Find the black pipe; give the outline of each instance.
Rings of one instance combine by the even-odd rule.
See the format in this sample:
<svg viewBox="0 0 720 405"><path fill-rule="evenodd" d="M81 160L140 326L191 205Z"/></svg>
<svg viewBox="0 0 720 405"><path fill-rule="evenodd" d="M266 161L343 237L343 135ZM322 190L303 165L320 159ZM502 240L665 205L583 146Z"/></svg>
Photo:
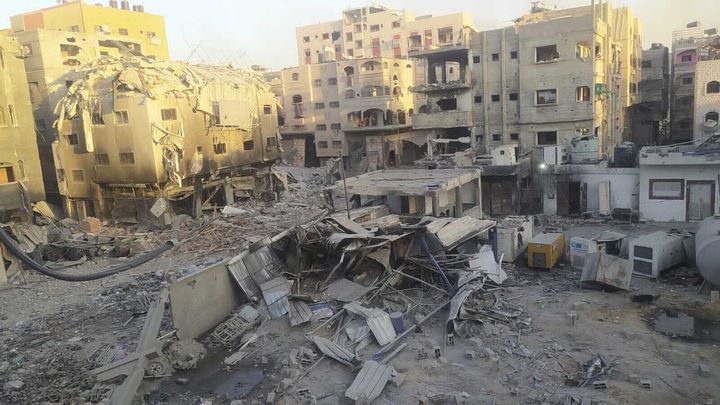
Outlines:
<svg viewBox="0 0 720 405"><path fill-rule="evenodd" d="M47 267L37 262L21 249L7 232L0 226L0 241L7 247L9 251L19 259L27 266L45 275L59 280L73 282L78 282L95 280L119 273L139 266L160 256L161 254L177 245L178 241L168 240L153 250L124 263L117 266L108 268L104 270L90 274L66 274Z"/></svg>

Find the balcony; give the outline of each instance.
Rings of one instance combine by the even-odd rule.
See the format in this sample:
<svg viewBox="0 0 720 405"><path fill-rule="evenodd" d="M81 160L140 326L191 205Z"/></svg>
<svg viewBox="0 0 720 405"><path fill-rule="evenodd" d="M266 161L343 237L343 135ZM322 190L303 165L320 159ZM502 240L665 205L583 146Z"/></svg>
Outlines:
<svg viewBox="0 0 720 405"><path fill-rule="evenodd" d="M472 120L472 113L469 111L437 111L439 112L417 114L413 116L413 129L451 128L458 127L469 127L473 125Z"/></svg>

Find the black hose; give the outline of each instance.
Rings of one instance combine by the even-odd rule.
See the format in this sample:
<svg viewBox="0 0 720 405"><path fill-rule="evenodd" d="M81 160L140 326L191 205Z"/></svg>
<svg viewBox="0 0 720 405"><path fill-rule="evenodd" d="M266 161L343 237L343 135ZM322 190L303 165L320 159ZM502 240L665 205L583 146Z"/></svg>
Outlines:
<svg viewBox="0 0 720 405"><path fill-rule="evenodd" d="M176 246L177 242L172 240L168 240L153 250L117 266L108 268L104 270L90 274L66 274L47 267L37 262L21 249L7 232L0 226L0 240L9 250L14 255L29 267L45 275L59 280L73 282L78 282L95 280L119 273L139 266L158 257L164 252Z"/></svg>

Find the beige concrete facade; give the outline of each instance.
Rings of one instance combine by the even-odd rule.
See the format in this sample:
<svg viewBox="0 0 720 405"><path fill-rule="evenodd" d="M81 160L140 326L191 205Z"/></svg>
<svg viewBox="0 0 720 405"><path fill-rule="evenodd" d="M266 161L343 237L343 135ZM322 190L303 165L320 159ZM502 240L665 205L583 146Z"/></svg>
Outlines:
<svg viewBox="0 0 720 405"><path fill-rule="evenodd" d="M628 8L613 8L605 3L594 11L589 6L560 10L537 9L515 21L514 26L478 33L468 29L468 39L458 45L410 54L417 58L418 92L426 96L415 98L416 108L420 113L413 121L414 129L431 130L430 137L455 138L469 136L479 149L487 149L504 144L519 144L522 152L551 147L554 153L542 155L555 157L548 164L560 164L573 138L594 134L598 136L599 157L611 157L614 145L629 138L629 107L638 101L637 84L640 78L640 24Z"/></svg>
<svg viewBox="0 0 720 405"><path fill-rule="evenodd" d="M34 202L44 200L45 196L37 147L35 141L35 128L29 94L26 82L21 47L14 38L0 35L0 219L6 212L22 208L29 201Z"/></svg>
<svg viewBox="0 0 720 405"><path fill-rule="evenodd" d="M296 38L298 53L298 64L302 65L327 62L331 60L338 60L360 58L406 58L410 50L423 49L452 44L456 42L462 28L473 25L470 13L459 13L440 16L416 16L411 12L403 10L395 10L375 4L344 10L340 19L296 28Z"/></svg>
<svg viewBox="0 0 720 405"><path fill-rule="evenodd" d="M55 107L67 92L68 87L79 77L75 71L82 65L106 56L118 57L124 54L143 53L142 44L120 36L88 34L84 33L42 29L31 31L19 32L14 35L25 50L25 67L37 132L37 142L41 157L45 186L50 200L59 203L59 193L52 153L52 144L57 138L57 131L53 124L57 117Z"/></svg>
<svg viewBox="0 0 720 405"><path fill-rule="evenodd" d="M695 76L694 107L694 125L693 141L698 144L706 141L712 136L720 133L720 90L720 60L705 60L697 62Z"/></svg>
<svg viewBox="0 0 720 405"><path fill-rule="evenodd" d="M408 89L413 85L413 71L412 62L406 59L384 58L367 58L298 66L283 70L272 77L273 90L278 97L278 102L283 108L281 132L285 148L293 149L287 156L292 158L294 164L309 165L315 157L321 162L333 157L349 156L349 167L357 172L384 166L389 162L401 165L402 155L402 134L408 133L411 125L413 98ZM303 145L308 142L314 143L314 152L300 159L300 150L312 149ZM298 142L299 137L306 143Z"/></svg>
<svg viewBox="0 0 720 405"><path fill-rule="evenodd" d="M671 51L670 114L670 129L669 138L665 142L670 144L689 141L695 137L694 132L697 126L703 124L694 121L696 78L696 68L699 61L713 59L720 57L720 37L715 30L705 30L700 22L696 21L688 24L685 29L673 31L673 41Z"/></svg>
<svg viewBox="0 0 720 405"><path fill-rule="evenodd" d="M136 61L121 61L109 58L87 68L82 77L96 77L92 80L79 80L71 86L68 94L61 101L61 118L58 122L59 138L54 145L55 163L58 168L58 182L69 213L74 216L92 215L107 216L119 200L127 198L157 198L182 199L193 193L195 179L202 179L203 188L221 185L225 176L231 180L253 168L269 164L280 156L277 134L277 110L274 95L257 74L225 68L199 67L178 63L161 64L138 67ZM197 82L186 84L174 77L190 71ZM147 84L133 87L139 77ZM81 105L81 113L73 113L72 107Z"/></svg>

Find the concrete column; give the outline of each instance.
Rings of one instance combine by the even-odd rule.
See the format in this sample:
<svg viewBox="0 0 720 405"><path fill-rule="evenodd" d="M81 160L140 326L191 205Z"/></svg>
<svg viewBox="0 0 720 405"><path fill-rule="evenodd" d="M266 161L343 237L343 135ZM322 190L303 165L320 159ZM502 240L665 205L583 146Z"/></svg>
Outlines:
<svg viewBox="0 0 720 405"><path fill-rule="evenodd" d="M440 213L439 196L437 192L433 194L432 199L432 204L433 216L438 217L440 216Z"/></svg>
<svg viewBox="0 0 720 405"><path fill-rule="evenodd" d="M481 178L478 178L476 182L476 188L477 186L476 195L476 201L481 213L482 213L482 195Z"/></svg>
<svg viewBox="0 0 720 405"><path fill-rule="evenodd" d="M202 217L202 193L203 189L202 185L202 181L200 177L196 175L194 178L193 204L193 218L197 219Z"/></svg>
<svg viewBox="0 0 720 405"><path fill-rule="evenodd" d="M461 185L455 188L455 216L456 218L460 218L464 216L464 211L462 197L462 185Z"/></svg>
<svg viewBox="0 0 720 405"><path fill-rule="evenodd" d="M226 205L230 205L234 204L235 200L234 195L234 191L230 177L225 177L224 179L223 186L225 202Z"/></svg>

